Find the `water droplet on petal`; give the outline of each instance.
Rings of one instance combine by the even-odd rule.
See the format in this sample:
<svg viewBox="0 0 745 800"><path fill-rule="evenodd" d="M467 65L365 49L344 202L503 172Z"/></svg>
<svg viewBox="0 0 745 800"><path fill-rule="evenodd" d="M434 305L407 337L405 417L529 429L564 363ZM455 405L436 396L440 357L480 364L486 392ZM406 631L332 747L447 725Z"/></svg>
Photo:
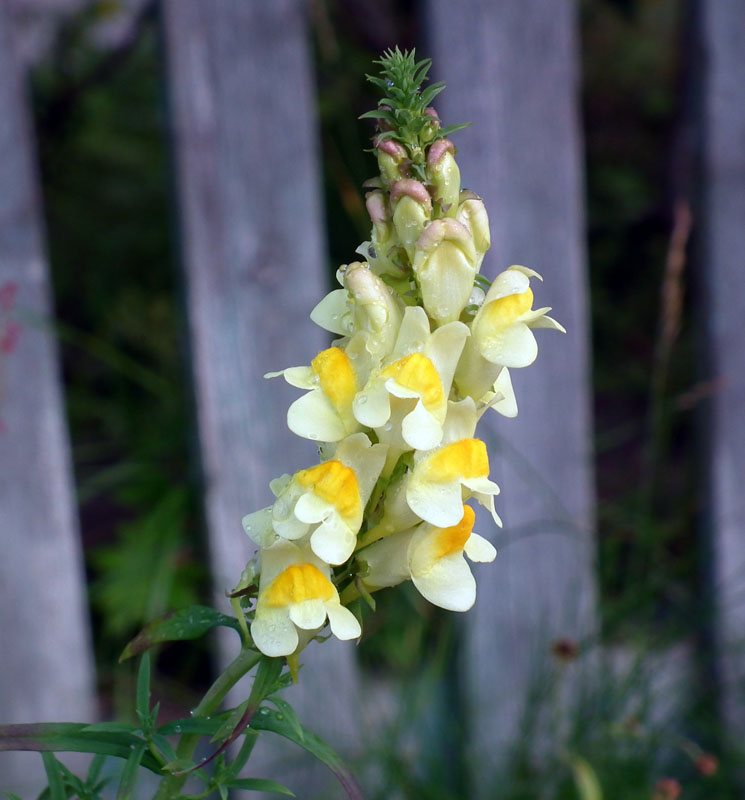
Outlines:
<svg viewBox="0 0 745 800"><path fill-rule="evenodd" d="M367 396L363 394L364 395L360 395L357 399L357 401L360 405L364 405L367 401L368 400Z"/></svg>

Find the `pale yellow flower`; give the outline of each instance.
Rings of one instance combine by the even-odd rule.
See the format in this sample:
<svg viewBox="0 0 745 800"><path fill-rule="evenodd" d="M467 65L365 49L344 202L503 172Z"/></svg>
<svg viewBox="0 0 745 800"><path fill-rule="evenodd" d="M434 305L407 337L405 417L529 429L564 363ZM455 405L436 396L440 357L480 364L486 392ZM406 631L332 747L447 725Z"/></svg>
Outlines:
<svg viewBox="0 0 745 800"><path fill-rule="evenodd" d="M466 611L474 605L476 594L476 583L463 553L473 562L492 562L496 556L496 550L487 540L473 532L475 514L469 506L462 505L462 519L453 526L442 528L424 524L406 532L389 537L361 551L359 559L367 564L368 569L363 582L372 590L388 586L394 586L409 578L425 598L437 606L454 611Z"/></svg>
<svg viewBox="0 0 745 800"><path fill-rule="evenodd" d="M392 353L382 367L374 373L365 386L354 398L353 412L359 423L375 429L381 439L404 448L427 450L438 445L441 440L448 407L448 397L456 367L469 329L461 322L449 323L432 332L426 313L421 307L408 307L405 312L397 340Z"/></svg>
<svg viewBox="0 0 745 800"><path fill-rule="evenodd" d="M360 624L350 611L341 605L337 590L330 579L330 568L309 549L283 540L278 540L274 545L261 551L261 578L255 616L250 628L254 643L262 653L270 657L288 656L295 652L301 643L306 643L312 633L320 631L328 619L333 634L343 641L361 636Z"/></svg>

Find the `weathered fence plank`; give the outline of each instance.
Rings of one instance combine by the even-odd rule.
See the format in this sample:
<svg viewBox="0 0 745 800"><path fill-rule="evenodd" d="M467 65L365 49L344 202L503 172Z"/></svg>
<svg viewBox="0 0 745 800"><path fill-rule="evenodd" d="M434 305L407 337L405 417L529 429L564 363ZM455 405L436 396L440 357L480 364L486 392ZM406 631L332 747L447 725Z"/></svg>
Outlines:
<svg viewBox="0 0 745 800"><path fill-rule="evenodd" d="M166 0L164 10L173 132L181 208L183 261L188 283L188 302L211 556L217 594L234 583L253 548L241 529L242 515L271 503L268 480L317 462L315 448L291 435L286 426L286 409L296 395L281 380L266 384L260 376L267 371L308 362L325 345L322 334L308 319L309 311L326 290L314 93L303 1L291 0L263 3L226 0L209 5L199 0ZM294 698L301 717L347 751L355 740L353 647L330 642L310 653Z"/></svg>
<svg viewBox="0 0 745 800"><path fill-rule="evenodd" d="M569 335L538 331L539 355L535 366L511 372L521 413L515 421L491 416L494 470L504 491L496 503L505 523L504 533L495 534L484 517L480 529L502 546L496 563L482 570L476 607L467 617L467 690L472 718L472 742L481 764L494 764L509 742L514 742L535 666L548 664L551 641L559 637L582 638L594 627L593 505L587 281L585 267L581 140L578 113L576 8L571 0L526 0L496 3L470 0L455 7L446 0L429 0L429 41L437 77L446 79L449 88L436 103L446 124L473 121L473 127L457 135L463 184L483 196L491 219L492 247L481 270L490 278L513 263L529 266L544 275L545 284L535 286L536 306L551 305Z"/></svg>
<svg viewBox="0 0 745 800"><path fill-rule="evenodd" d="M69 450L53 335L48 326L50 303L47 267L42 238L41 214L32 153L32 135L9 28L6 1L0 0L0 253L0 417L4 425L0 438L0 609L0 717L4 723L50 720L93 720L95 711L93 670L88 619ZM2 754L0 761L0 787L29 795L38 780L40 761L35 754Z"/></svg>
<svg viewBox="0 0 745 800"><path fill-rule="evenodd" d="M735 2L699 3L701 22L699 28L703 78L700 114L702 138L701 166L703 193L700 215L700 276L707 301L705 316L709 378L714 389L709 407L706 435L709 447L709 520L714 552L713 588L716 593L718 646L723 683L722 710L734 736L745 736L745 554L745 494L742 487L745 472L745 319L742 312L745 305L745 92L742 85L745 72L745 16L742 5Z"/></svg>

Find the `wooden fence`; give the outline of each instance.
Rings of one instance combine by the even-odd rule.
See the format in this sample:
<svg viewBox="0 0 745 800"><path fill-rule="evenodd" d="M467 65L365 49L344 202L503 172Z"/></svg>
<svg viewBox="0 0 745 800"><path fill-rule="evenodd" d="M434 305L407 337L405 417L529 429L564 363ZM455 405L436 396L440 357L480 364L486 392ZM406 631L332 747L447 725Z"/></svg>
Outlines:
<svg viewBox="0 0 745 800"><path fill-rule="evenodd" d="M566 338L544 336L538 367L514 376L522 415L487 432L504 492L499 505L507 527L497 535L480 525L504 549L495 567L482 571L477 606L461 623L464 657L461 669L474 754L495 763L494 754L515 738L532 679L531 665L546 659L552 640L581 639L595 632L594 514L588 305L584 237L582 148L578 104L577 8L573 0L465 0L454 14L451 2L423 1L425 50L449 85L441 106L447 120L473 120L459 158L465 182L485 197L492 222L493 246L484 268L489 275L514 262L530 265L546 277L545 297L570 332ZM317 123L305 1L164 0L161 5L179 215L210 551L217 598L251 555L239 525L242 514L269 503L268 479L312 460L314 451L285 430L284 412L293 395L277 383L267 387L260 377L265 371L308 361L325 342L306 315L326 289ZM0 286L18 286L1 296L29 318L4 360L0 449L0 715L5 722L95 717L93 674L63 401L53 335L39 321L52 314L28 106L8 24L13 0L0 1ZM745 473L745 371L741 360L745 334L738 302L745 302L745 108L737 78L745 72L744 22L732 3L701 4L700 43L706 54L703 88L707 125L701 148L705 192L702 210L712 378L723 378L711 414L710 500L715 571L720 592L722 651L729 653L743 629L740 576L745 557L745 495L739 487ZM374 693L356 667L353 646L330 643L310 654L293 700L308 723L353 757L364 745L360 719L375 720ZM9 788L30 775L25 762L5 756L0 771ZM727 660L731 687L743 675L742 661ZM326 780L311 772L306 787Z"/></svg>

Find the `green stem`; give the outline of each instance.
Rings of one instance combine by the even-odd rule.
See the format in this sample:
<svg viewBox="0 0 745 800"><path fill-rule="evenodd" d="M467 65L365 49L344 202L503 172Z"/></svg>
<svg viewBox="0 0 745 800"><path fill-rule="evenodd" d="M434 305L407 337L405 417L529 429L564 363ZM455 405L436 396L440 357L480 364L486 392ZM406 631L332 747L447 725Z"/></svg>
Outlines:
<svg viewBox="0 0 745 800"><path fill-rule="evenodd" d="M222 701L230 690L261 658L261 652L244 648L235 659L215 681L199 703L192 712L193 717L205 717L217 712ZM152 800L176 800L188 776L167 775L162 780ZM201 736L195 734L186 734L181 737L175 753L179 759L191 759Z"/></svg>

